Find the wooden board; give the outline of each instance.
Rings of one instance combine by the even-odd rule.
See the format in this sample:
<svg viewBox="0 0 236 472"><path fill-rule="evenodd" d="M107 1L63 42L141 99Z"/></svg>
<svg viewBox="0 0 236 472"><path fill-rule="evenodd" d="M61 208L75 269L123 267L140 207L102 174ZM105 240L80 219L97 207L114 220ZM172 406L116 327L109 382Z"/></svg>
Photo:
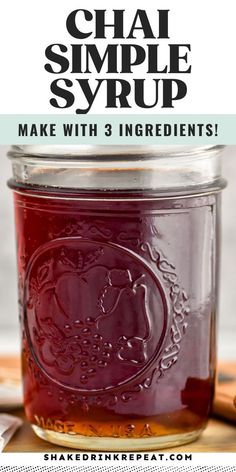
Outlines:
<svg viewBox="0 0 236 472"><path fill-rule="evenodd" d="M213 408L214 408L214 412L217 416L228 419L236 424L236 363L230 363L228 364L223 364L220 369L220 373L219 380L216 386L216 391Z"/></svg>
<svg viewBox="0 0 236 472"><path fill-rule="evenodd" d="M196 441L190 444L165 450L165 452L236 452L236 423L224 421L215 418L210 420L206 429L200 438ZM23 426L19 429L5 449L5 452L54 452L59 451L61 452L68 451L68 449L51 444L42 440L35 435L31 427L25 418L23 410L12 411L11 413L22 418L24 422ZM8 374L13 373L15 378L19 379L19 360L7 359L0 358L0 370L7 366ZM222 370L228 374L236 376L236 363L226 364L220 365L220 370ZM222 391L222 384L220 387L220 391Z"/></svg>

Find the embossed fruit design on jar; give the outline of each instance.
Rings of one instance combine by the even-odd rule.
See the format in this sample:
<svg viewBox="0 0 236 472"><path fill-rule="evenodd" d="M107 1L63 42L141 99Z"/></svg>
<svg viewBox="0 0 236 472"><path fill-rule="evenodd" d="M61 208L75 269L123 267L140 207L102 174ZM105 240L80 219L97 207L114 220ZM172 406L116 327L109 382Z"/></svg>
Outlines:
<svg viewBox="0 0 236 472"><path fill-rule="evenodd" d="M197 438L206 425L210 413L214 387L215 363L215 323L217 304L217 278L219 211L220 191L224 184L219 172L220 147L203 148L117 147L95 147L34 147L12 148L11 154L14 176L9 185L14 191L19 279L19 294L25 410L35 432L42 438L55 443L75 448L102 450L135 450L152 449L189 442Z"/></svg>

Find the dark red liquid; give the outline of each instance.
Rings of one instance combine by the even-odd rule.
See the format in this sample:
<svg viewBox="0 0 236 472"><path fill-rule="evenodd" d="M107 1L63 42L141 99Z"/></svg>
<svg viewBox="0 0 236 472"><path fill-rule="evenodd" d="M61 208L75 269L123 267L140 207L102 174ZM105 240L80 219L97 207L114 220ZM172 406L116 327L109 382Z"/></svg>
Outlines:
<svg viewBox="0 0 236 472"><path fill-rule="evenodd" d="M23 345L23 368L26 415L31 422L43 428L73 434L115 437L146 437L186 433L203 428L209 415L214 387L215 341L214 323L215 319L215 232L215 217L216 195L160 200L149 194L134 198L129 194L117 198L117 194L64 195L58 192L59 199L50 194L32 196L29 191L21 189L21 193L15 193L20 305Z"/></svg>

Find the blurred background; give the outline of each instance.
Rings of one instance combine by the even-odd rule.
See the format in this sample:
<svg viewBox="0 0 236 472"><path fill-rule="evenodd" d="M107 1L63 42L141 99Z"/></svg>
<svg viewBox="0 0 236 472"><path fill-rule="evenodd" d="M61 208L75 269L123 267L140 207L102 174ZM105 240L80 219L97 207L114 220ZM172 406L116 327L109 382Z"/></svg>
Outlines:
<svg viewBox="0 0 236 472"><path fill-rule="evenodd" d="M223 193L222 218L222 252L221 275L220 303L219 318L219 358L225 360L232 359L236 359L236 298L236 264L236 220L235 216L236 198L236 146L227 147L223 160L223 176L228 180L228 186ZM20 344L18 326L17 289L14 223L13 202L11 191L7 188L6 183L7 179L11 176L11 170L10 163L6 157L8 147L0 146L0 353L18 352Z"/></svg>

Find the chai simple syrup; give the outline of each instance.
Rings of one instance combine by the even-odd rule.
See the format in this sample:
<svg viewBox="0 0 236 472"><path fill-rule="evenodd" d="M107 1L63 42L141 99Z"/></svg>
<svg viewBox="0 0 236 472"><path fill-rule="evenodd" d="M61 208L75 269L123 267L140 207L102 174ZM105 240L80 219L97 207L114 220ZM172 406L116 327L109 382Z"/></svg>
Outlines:
<svg viewBox="0 0 236 472"><path fill-rule="evenodd" d="M153 449L189 442L197 438L205 427L210 413L214 389L216 350L215 326L218 294L217 271L219 255L219 217L220 191L224 183L220 177L220 151L219 147L203 148L117 147L113 148L53 147L25 148L12 150L14 177L9 183L14 192L19 280L19 300L22 335L22 353L25 411L28 419L39 436L54 443L82 449L113 450L136 450Z"/></svg>

